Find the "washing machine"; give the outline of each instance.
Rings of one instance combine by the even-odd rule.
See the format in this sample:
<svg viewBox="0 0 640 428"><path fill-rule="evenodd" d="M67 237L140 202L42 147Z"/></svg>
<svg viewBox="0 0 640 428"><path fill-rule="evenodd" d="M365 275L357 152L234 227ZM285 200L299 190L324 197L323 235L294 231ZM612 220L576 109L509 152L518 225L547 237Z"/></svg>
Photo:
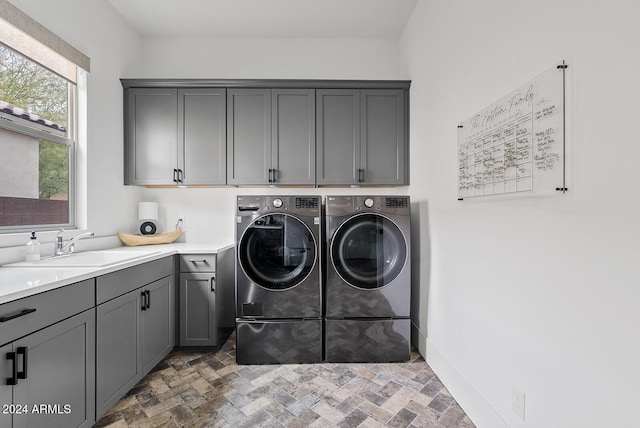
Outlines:
<svg viewBox="0 0 640 428"><path fill-rule="evenodd" d="M263 364L310 363L322 361L322 337L321 228L321 202L319 196L237 196L236 226L236 359L239 364Z"/></svg>
<svg viewBox="0 0 640 428"><path fill-rule="evenodd" d="M408 196L327 196L325 206L326 236L326 261L324 321L325 325L325 352L327 362L386 362L407 361L410 356L410 311L411 289L410 242L410 201Z"/></svg>

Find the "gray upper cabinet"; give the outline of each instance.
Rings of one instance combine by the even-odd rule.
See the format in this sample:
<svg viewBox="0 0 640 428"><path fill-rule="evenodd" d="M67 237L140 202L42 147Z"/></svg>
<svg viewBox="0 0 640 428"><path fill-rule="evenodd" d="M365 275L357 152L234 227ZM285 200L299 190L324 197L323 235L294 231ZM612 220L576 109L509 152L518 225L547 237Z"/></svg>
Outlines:
<svg viewBox="0 0 640 428"><path fill-rule="evenodd" d="M405 185L405 166L406 162L405 153L406 144L405 135L405 110L404 95L402 90L360 90L360 135L361 141L359 178L364 184L373 185Z"/></svg>
<svg viewBox="0 0 640 428"><path fill-rule="evenodd" d="M359 90L337 89L339 90L317 90L317 97L317 178L317 184L323 185L358 184L358 171L360 159L360 113Z"/></svg>
<svg viewBox="0 0 640 428"><path fill-rule="evenodd" d="M273 184L300 185L315 185L315 90L303 89L273 89L271 93L272 103L272 140L271 179Z"/></svg>
<svg viewBox="0 0 640 428"><path fill-rule="evenodd" d="M408 122L405 113L405 97L404 90L388 90L380 89L362 90L336 89L336 90L317 90L317 166L317 185L402 185L406 183L407 144L405 130Z"/></svg>
<svg viewBox="0 0 640 428"><path fill-rule="evenodd" d="M315 185L315 90L308 89L230 89L228 99L228 184L239 185L256 185L271 184L294 185Z"/></svg>
<svg viewBox="0 0 640 428"><path fill-rule="evenodd" d="M170 88L134 88L129 90L126 96L125 129L125 184L138 185L166 185L175 184L177 164L177 135L177 90Z"/></svg>
<svg viewBox="0 0 640 428"><path fill-rule="evenodd" d="M178 89L178 128L179 132L178 143L178 166L181 184L190 185L221 185L226 184L226 93L225 89L215 88L199 88L195 89Z"/></svg>
<svg viewBox="0 0 640 428"><path fill-rule="evenodd" d="M267 183L269 179L269 170L271 162L271 92L267 89L229 89L227 103L227 183L234 185L244 185L262 183Z"/></svg>
<svg viewBox="0 0 640 428"><path fill-rule="evenodd" d="M408 141L410 81L289 80L143 79L122 79L125 95L125 184L142 185L206 185L262 186L266 185L301 186L401 186L409 183L409 146Z"/></svg>
<svg viewBox="0 0 640 428"><path fill-rule="evenodd" d="M226 92L224 88L131 88L126 91L125 136L125 151L126 155L125 184L140 185L213 185L226 183Z"/></svg>

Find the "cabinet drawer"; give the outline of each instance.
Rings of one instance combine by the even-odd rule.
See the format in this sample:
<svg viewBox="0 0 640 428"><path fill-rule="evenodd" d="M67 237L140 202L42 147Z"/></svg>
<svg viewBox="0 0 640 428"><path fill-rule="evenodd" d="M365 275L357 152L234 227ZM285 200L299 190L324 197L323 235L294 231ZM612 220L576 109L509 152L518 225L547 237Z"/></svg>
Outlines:
<svg viewBox="0 0 640 428"><path fill-rule="evenodd" d="M186 254L180 256L180 272L216 272L216 254Z"/></svg>
<svg viewBox="0 0 640 428"><path fill-rule="evenodd" d="M21 299L0 305L0 317L6 321L0 321L0 345L10 342L38 330L70 317L94 306L95 297L94 279L87 280Z"/></svg>
<svg viewBox="0 0 640 428"><path fill-rule="evenodd" d="M121 270L116 272L101 276L97 278L96 294L97 304L100 304L162 278L173 274L173 257L166 257L164 258Z"/></svg>

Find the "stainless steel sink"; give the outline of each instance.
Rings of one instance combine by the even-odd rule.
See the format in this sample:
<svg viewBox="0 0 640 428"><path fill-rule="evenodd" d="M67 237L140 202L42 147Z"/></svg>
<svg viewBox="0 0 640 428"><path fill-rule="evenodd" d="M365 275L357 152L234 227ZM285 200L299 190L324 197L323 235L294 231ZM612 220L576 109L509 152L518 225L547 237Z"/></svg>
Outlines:
<svg viewBox="0 0 640 428"><path fill-rule="evenodd" d="M160 251L129 251L106 250L102 251L90 251L52 257L33 262L23 262L5 265L5 267L103 267L137 259L160 253Z"/></svg>

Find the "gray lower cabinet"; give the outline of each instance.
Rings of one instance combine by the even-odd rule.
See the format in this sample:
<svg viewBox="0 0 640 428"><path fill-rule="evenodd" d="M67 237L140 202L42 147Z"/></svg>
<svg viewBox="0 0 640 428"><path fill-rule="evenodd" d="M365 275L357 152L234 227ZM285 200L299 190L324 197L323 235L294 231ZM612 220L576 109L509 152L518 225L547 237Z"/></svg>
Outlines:
<svg viewBox="0 0 640 428"><path fill-rule="evenodd" d="M175 323L174 308L174 281L173 277L167 277L143 287L143 292L146 293L145 304L145 308L142 312L141 327L142 332L141 336L142 344L142 369L145 374L158 364L173 348L174 344L174 327Z"/></svg>
<svg viewBox="0 0 640 428"><path fill-rule="evenodd" d="M95 281L91 279L6 303L0 305L0 377L2 381L0 387L0 426L17 428L26 427L58 427L63 428L90 427L95 420Z"/></svg>
<svg viewBox="0 0 640 428"><path fill-rule="evenodd" d="M97 341L96 418L100 417L134 386L142 377L140 328L141 306L140 294L136 292L131 292L99 306L97 310Z"/></svg>
<svg viewBox="0 0 640 428"><path fill-rule="evenodd" d="M95 420L95 309L91 309L8 344L0 349L4 357L2 365L2 377L4 381L0 391L0 398L3 406L0 422L1 427L25 428L30 427L65 428L90 427ZM6 383L16 384L11 386Z"/></svg>
<svg viewBox="0 0 640 428"><path fill-rule="evenodd" d="M180 278L179 293L179 346L222 346L235 327L235 247L230 247L215 254L184 254L179 257Z"/></svg>
<svg viewBox="0 0 640 428"><path fill-rule="evenodd" d="M228 184L239 185L260 185L271 184L294 185L315 185L315 89L228 89L227 108L227 162Z"/></svg>
<svg viewBox="0 0 640 428"><path fill-rule="evenodd" d="M121 398L173 348L175 332L173 269L173 259L168 257L97 278L97 293L98 305L96 311L97 324L96 387L96 418L100 417Z"/></svg>
<svg viewBox="0 0 640 428"><path fill-rule="evenodd" d="M406 90L373 89L369 90L349 89L327 89L317 91L316 109L317 113L317 166L316 181L318 185L400 185L407 184L407 141L405 132L408 125L406 114Z"/></svg>
<svg viewBox="0 0 640 428"><path fill-rule="evenodd" d="M215 287L216 283L215 273L180 273L180 333L179 342L180 346L216 346L217 342L215 310Z"/></svg>
<svg viewBox="0 0 640 428"><path fill-rule="evenodd" d="M226 90L222 88L129 88L125 92L125 184L136 185L207 185L226 184Z"/></svg>

